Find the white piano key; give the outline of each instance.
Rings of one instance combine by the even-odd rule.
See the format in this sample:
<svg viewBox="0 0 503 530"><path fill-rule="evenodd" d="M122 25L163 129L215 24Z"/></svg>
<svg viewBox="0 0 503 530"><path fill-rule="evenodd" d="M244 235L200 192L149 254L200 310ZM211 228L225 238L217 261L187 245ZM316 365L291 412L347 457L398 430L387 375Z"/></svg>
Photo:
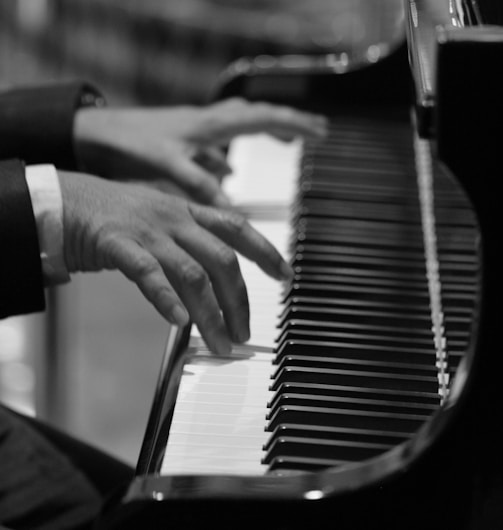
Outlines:
<svg viewBox="0 0 503 530"><path fill-rule="evenodd" d="M206 436L212 436L216 434L229 438L234 436L236 440L239 437L261 439L264 437L264 423L262 422L259 428L254 427L251 432L243 433L243 429L237 429L232 423L216 423L214 419L206 418L201 422L194 424L187 418L179 414L177 420L172 424L170 433L181 434L192 436L196 439L199 435Z"/></svg>
<svg viewBox="0 0 503 530"><path fill-rule="evenodd" d="M273 356L269 353L248 351L249 359L243 355L243 347L240 352L228 358L217 357L206 353L194 355L187 363L180 384L168 441L161 469L161 474L186 473L216 473L228 473L243 472L245 467L247 473L263 473L262 458L262 445L266 442L265 422L266 406L271 394L269 387ZM200 381L208 388L214 388L216 392L203 392L197 387Z"/></svg>
<svg viewBox="0 0 503 530"><path fill-rule="evenodd" d="M299 161L302 146L302 142L299 138L291 142L283 142L266 134L259 133L257 134L240 136L231 143L228 154L228 162L233 170L232 174L226 177L223 182L223 189L236 205L281 205L288 207L292 202L296 192L295 177L298 173Z"/></svg>

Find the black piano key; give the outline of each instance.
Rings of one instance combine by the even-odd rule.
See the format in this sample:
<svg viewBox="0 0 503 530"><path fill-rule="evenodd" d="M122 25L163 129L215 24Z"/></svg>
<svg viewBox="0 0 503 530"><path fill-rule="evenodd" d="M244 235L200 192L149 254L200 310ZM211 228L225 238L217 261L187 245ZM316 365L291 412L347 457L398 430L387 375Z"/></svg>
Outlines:
<svg viewBox="0 0 503 530"><path fill-rule="evenodd" d="M451 332L461 332L468 329L471 329L472 321L472 314L470 310L469 312L462 315L457 316L446 313L444 319L444 324L445 328Z"/></svg>
<svg viewBox="0 0 503 530"><path fill-rule="evenodd" d="M296 248L298 253L305 254L320 254L343 255L349 255L355 258L362 256L366 257L375 256L392 260L396 259L418 262L424 262L424 254L414 250L400 248L396 247L392 248L383 248L378 246L374 247L370 241L365 246L356 244L358 242L353 242L353 244L349 245L339 241L336 243L324 244L311 241L308 243L298 242Z"/></svg>
<svg viewBox="0 0 503 530"><path fill-rule="evenodd" d="M277 363L277 367L275 371L272 375L273 378L280 374L282 370L289 367L325 368L329 369L357 371L365 368L373 372L379 372L393 374L401 374L423 376L427 377L436 375L437 371L432 358L428 359L423 359L423 364L407 362L404 362L406 357L402 357L402 362L394 361L387 361L376 355L374 358L345 358L336 350L333 351L338 355L328 356L320 356L318 350L317 354L309 355L289 354L281 356ZM316 344L310 346L315 350Z"/></svg>
<svg viewBox="0 0 503 530"><path fill-rule="evenodd" d="M382 186L368 185L363 184L357 187L336 179L324 178L326 179L305 180L300 183L298 193L298 197L302 200L306 198L313 199L319 198L324 199L334 198L361 203L366 203L403 205L403 194L398 190ZM411 194L415 194L415 190L411 190Z"/></svg>
<svg viewBox="0 0 503 530"><path fill-rule="evenodd" d="M298 220L298 225L294 226L297 232L303 232L307 234L325 234L334 240L341 235L351 234L358 238L370 239L373 235L376 241L392 241L396 244L400 241L409 242L412 240L418 243L422 241L422 229L419 223L410 224L403 224L399 222L369 220L363 219L347 219L341 216L332 218L303 217Z"/></svg>
<svg viewBox="0 0 503 530"><path fill-rule="evenodd" d="M337 398L341 397L359 399L364 399L394 401L398 401L404 403L417 403L426 405L433 409L439 406L441 401L438 393L421 392L409 390L402 390L383 388L376 389L359 386L353 386L331 385L316 383L304 383L286 382L279 385L275 393L268 404L268 407L272 407L282 394L304 394L316 396L317 395Z"/></svg>
<svg viewBox="0 0 503 530"><path fill-rule="evenodd" d="M343 460L337 460L316 458L298 457L285 457L281 456L274 459L270 462L269 467L270 472L282 475L286 471L290 471L315 472L330 467L339 467L347 464L350 462Z"/></svg>
<svg viewBox="0 0 503 530"><path fill-rule="evenodd" d="M377 352L385 355L384 360L394 361L407 357L412 362L421 362L432 350L432 334L420 336L416 334L405 334L401 336L386 334L382 330L380 335L373 333L365 326L356 326L350 331L340 331L336 329L324 328L314 321L311 327L305 320L306 324L293 327L285 326L278 337L276 349L285 353L300 353L301 349L307 352L312 352L308 344L315 345L314 351L319 351L317 345L332 349L332 345L336 348L340 347L346 350L345 355L357 356L361 355L364 359L374 347ZM288 341L306 341L306 343L297 343Z"/></svg>
<svg viewBox="0 0 503 530"><path fill-rule="evenodd" d="M331 440L352 441L358 441L366 443L372 443L384 445L391 447L395 446L410 438L410 433L402 432L384 431L359 428L348 428L295 424L280 424L271 434L263 447L266 452L276 438L283 436L314 438Z"/></svg>
<svg viewBox="0 0 503 530"><path fill-rule="evenodd" d="M428 315L423 314L419 315L412 313L387 312L368 309L363 304L358 307L320 307L305 305L292 305L288 306L283 314L282 313L278 326L283 326L287 321L295 319L311 319L323 321L333 321L354 323L356 321L362 324L387 326L394 325L398 328L419 328L423 329L427 326L431 328L431 322Z"/></svg>
<svg viewBox="0 0 503 530"><path fill-rule="evenodd" d="M311 272L300 267L296 270L292 281L292 285L305 283L320 284L338 284L377 287L385 287L397 289L407 289L413 291L425 290L425 285L424 278L419 278L417 282L410 278L400 278L389 276L381 276L365 274L352 274L346 270L333 270L330 274L326 273ZM456 282L451 289L455 291L456 287L460 292L467 292L471 294L475 288L470 284Z"/></svg>
<svg viewBox="0 0 503 530"><path fill-rule="evenodd" d="M346 428L366 428L374 430L407 432L411 433L416 432L430 416L407 414L363 411L303 406L279 407L268 423L266 430L273 431L281 424L299 423L305 425L310 425Z"/></svg>
<svg viewBox="0 0 503 530"><path fill-rule="evenodd" d="M274 349L277 354L275 362L279 362L283 356L298 354L312 356L340 356L350 359L370 360L379 358L387 362L402 362L405 358L411 363L421 364L431 362L434 352L433 343L431 337L426 344L415 344L411 341L412 346L400 344L397 340L387 341L385 337L374 340L362 330L362 335L354 334L349 334L340 337L338 333L326 333L317 328L312 330L304 330L300 329L288 332L280 336Z"/></svg>
<svg viewBox="0 0 503 530"><path fill-rule="evenodd" d="M442 304L444 308L449 307L450 309L458 311L458 315L464 310L468 310L470 314L473 309L475 300L472 295L456 292L448 291L443 293L442 300Z"/></svg>
<svg viewBox="0 0 503 530"><path fill-rule="evenodd" d="M377 389L386 388L390 389L423 391L433 393L438 390L438 381L436 377L413 375L407 375L388 372L376 372L369 370L346 370L338 369L297 367L293 366L283 368L276 376L271 385L271 390L275 391L284 382L310 383L333 384L337 385L360 386Z"/></svg>
<svg viewBox="0 0 503 530"><path fill-rule="evenodd" d="M430 320L431 312L429 308L424 305L397 303L388 300L353 298L340 296L338 297L321 297L304 293L300 293L294 289L292 290L284 291L282 303L284 307L280 317L279 327L283 324L283 320L292 310L302 308L315 308L321 311L327 309L327 316L333 310L337 310L341 312L353 311L357 310L362 316L362 321L369 314L373 315L376 319L380 315L384 318L388 315L392 315L393 319L397 314L402 314L407 317L413 318L417 321L421 321ZM376 321L377 325L385 325L383 321Z"/></svg>
<svg viewBox="0 0 503 530"><path fill-rule="evenodd" d="M381 203L356 201L354 202L331 199L313 198L314 199L304 197L301 203L296 210L296 215L304 217L327 218L337 219L342 217L346 219L381 221L382 222L396 222L399 218L402 222L413 224L420 227L413 219L420 220L419 213L404 205L393 205Z"/></svg>
<svg viewBox="0 0 503 530"><path fill-rule="evenodd" d="M292 319L286 321L283 326L279 327L278 338L277 343L282 342L283 337L289 336L289 337L301 339L301 334L312 335L318 335L322 340L326 340L325 334L330 333L341 334L349 342L352 335L357 336L355 342L362 343L383 344L403 344L409 346L412 344L422 346L430 344L432 335L430 328L406 328L404 329L391 326L378 326L370 324L363 324L358 322L344 323L336 321L322 321L302 319Z"/></svg>
<svg viewBox="0 0 503 530"><path fill-rule="evenodd" d="M402 259L387 260L387 259L374 256L365 256L361 257L356 260L351 256L342 255L314 254L308 254L296 253L291 260L291 264L293 268L305 266L317 266L321 267L342 266L351 266L355 268L372 270L393 272L397 274L406 273L425 274L425 267L424 263Z"/></svg>
<svg viewBox="0 0 503 530"><path fill-rule="evenodd" d="M329 396L312 395L304 393L280 393L271 403L266 419L271 419L281 407L301 406L305 406L340 409L369 411L373 412L378 411L393 413L418 414L429 416L438 409L438 405L434 405L419 403L410 403L393 400L388 400L376 398L371 399L339 396L335 397Z"/></svg>
<svg viewBox="0 0 503 530"><path fill-rule="evenodd" d="M290 457L315 458L333 460L343 460L349 462L355 462L374 457L391 448L388 445L357 442L334 441L324 439L283 436L276 438L264 456L262 462L269 465L275 457Z"/></svg>
<svg viewBox="0 0 503 530"><path fill-rule="evenodd" d="M376 286L363 286L346 283L335 284L327 283L296 282L291 285L290 291L286 294L285 299L292 296L305 296L309 297L347 299L356 299L366 301L377 301L383 303L392 303L398 306L421 306L424 310L428 310L429 306L429 297L427 291Z"/></svg>
<svg viewBox="0 0 503 530"><path fill-rule="evenodd" d="M388 270L368 270L351 266L341 266L337 265L332 267L321 266L302 264L298 264L293 267L295 275L302 277L304 276L308 277L322 275L332 279L339 278L343 279L347 277L357 279L361 279L366 282L371 282L374 278L377 283L381 282L396 282L396 285L406 284L411 288L417 288L420 286L425 286L425 281L424 271L420 272L401 271L400 275L397 275Z"/></svg>

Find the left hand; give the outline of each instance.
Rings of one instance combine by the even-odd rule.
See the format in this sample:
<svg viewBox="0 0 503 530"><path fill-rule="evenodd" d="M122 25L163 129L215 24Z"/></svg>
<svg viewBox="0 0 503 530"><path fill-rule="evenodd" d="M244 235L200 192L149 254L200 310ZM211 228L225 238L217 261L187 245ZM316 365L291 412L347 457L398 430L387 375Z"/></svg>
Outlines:
<svg viewBox="0 0 503 530"><path fill-rule="evenodd" d="M84 108L79 110L75 119L74 132L77 155L83 164L83 169L103 176L135 179L155 183L161 178L165 191L181 190L184 195L198 202L215 206L228 206L228 200L221 189L220 182L223 176L231 172L224 155L223 149L235 136L260 132L268 133L287 142L297 136L310 137L320 137L326 135L326 121L324 117L282 106L263 102L252 103L240 98L233 98L204 107L184 106L153 108Z"/></svg>

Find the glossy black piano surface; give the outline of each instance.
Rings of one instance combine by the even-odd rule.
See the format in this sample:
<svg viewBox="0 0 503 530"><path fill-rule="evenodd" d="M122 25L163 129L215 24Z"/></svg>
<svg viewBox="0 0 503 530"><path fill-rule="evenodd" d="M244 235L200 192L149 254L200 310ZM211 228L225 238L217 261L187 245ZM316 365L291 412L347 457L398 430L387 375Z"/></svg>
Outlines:
<svg viewBox="0 0 503 530"><path fill-rule="evenodd" d="M333 58L310 58L297 68L281 59L266 68L251 61L235 75L225 74L219 97L239 94L254 99L280 100L281 87L287 87L285 102L324 111L334 121L329 139L304 147L297 198L292 210L292 259L297 274L286 294L275 346L277 370L271 385L275 393L263 424L270 432L264 459L270 467L265 476L159 476L159 463L169 431L170 406L166 405L167 381L159 382L135 481L112 499L103 516L102 528L245 528L424 529L503 529L503 398L499 381L503 364L499 307L503 292L498 216L501 200L503 125L503 33L500 6L490 2L427 2L406 0L407 46L398 44L378 61L366 64L359 55L355 68L333 70ZM423 190L433 192L434 241L421 207ZM169 360L179 373L182 351ZM420 184L423 172L431 177L431 187ZM425 249L434 248L433 263L425 259Z"/></svg>

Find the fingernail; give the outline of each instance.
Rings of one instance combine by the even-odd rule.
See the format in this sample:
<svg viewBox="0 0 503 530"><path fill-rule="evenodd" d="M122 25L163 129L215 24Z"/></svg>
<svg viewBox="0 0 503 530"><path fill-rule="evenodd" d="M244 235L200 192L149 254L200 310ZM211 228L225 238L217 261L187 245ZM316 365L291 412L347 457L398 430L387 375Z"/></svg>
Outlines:
<svg viewBox="0 0 503 530"><path fill-rule="evenodd" d="M186 310L182 307L177 305L173 307L170 316L170 321L182 327L186 325L189 321L189 316Z"/></svg>
<svg viewBox="0 0 503 530"><path fill-rule="evenodd" d="M215 352L217 355L226 356L230 356L232 352L232 345L230 341L227 337L222 337L222 336L217 338L215 345Z"/></svg>
<svg viewBox="0 0 503 530"><path fill-rule="evenodd" d="M248 329L241 329L243 330L239 330L234 333L234 341L237 343L244 343L248 341L250 337L250 333Z"/></svg>

